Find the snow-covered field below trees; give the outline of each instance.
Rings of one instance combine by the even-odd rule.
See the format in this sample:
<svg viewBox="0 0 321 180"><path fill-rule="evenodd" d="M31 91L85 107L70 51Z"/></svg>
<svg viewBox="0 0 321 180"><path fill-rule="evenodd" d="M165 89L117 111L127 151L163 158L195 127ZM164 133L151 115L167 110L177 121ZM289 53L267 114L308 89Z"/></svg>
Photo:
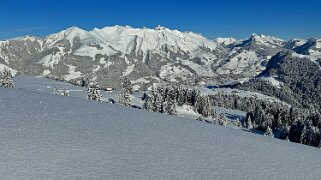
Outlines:
<svg viewBox="0 0 321 180"><path fill-rule="evenodd" d="M194 120L115 105L72 97L57 96L50 93L42 93L40 89L50 89L34 78L33 86L37 90L32 90L16 81L16 89L0 89L0 179L134 179L275 179L318 179L321 175L321 162L320 149L275 139L221 126L199 122ZM66 87L75 90L82 90L77 87ZM78 91L71 91L76 95ZM27 79L23 83L28 84Z"/></svg>
<svg viewBox="0 0 321 180"><path fill-rule="evenodd" d="M321 163L320 149L235 130L221 126L208 124L185 118L156 113L104 103L85 100L80 98L59 96L26 89L16 81L17 88L11 89L0 88L0 179L133 179L290 179L319 179L320 175Z"/></svg>
<svg viewBox="0 0 321 180"><path fill-rule="evenodd" d="M60 89L66 87L71 97L75 97L83 99L86 99L87 93L87 88L83 87L75 86L69 83L56 81L44 78L32 77L28 77L18 76L14 78L15 88L22 89L30 91L34 91L42 93L48 93L53 94L55 88ZM238 117L241 119L246 117L246 113L244 112L227 109L219 107L214 107L214 110L218 113L223 113L226 115L227 119L231 121ZM181 107L177 107L178 115L186 118L195 119L201 115L194 112L193 107L185 105ZM141 99L144 93L141 92L133 92L132 98L132 104L136 107L142 108L143 103ZM109 92L101 91L103 98L102 98L104 102L108 102L110 98L111 99L116 100L117 96L121 92L117 91ZM218 92L203 88L199 88L203 94L214 94ZM224 92L231 94L231 89L222 88L221 93Z"/></svg>

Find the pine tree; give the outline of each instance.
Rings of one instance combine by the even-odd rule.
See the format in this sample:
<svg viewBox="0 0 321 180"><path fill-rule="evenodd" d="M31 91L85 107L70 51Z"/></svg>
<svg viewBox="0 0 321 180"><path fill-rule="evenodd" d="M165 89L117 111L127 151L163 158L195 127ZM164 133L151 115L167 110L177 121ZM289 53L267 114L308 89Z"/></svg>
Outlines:
<svg viewBox="0 0 321 180"><path fill-rule="evenodd" d="M238 127L239 129L242 125L239 118L237 116L236 120L233 121L233 124L234 128L238 129Z"/></svg>
<svg viewBox="0 0 321 180"><path fill-rule="evenodd" d="M196 112L204 116L205 117L207 117L211 115L211 104L209 98L209 96L197 96L196 99L194 106Z"/></svg>
<svg viewBox="0 0 321 180"><path fill-rule="evenodd" d="M226 126L227 126L227 120L224 114L222 113L221 113L218 118L218 121L219 125Z"/></svg>
<svg viewBox="0 0 321 180"><path fill-rule="evenodd" d="M211 105L210 101L209 96L203 96L202 99L202 110L201 114L205 117L209 117L210 116L212 111L211 106Z"/></svg>
<svg viewBox="0 0 321 180"><path fill-rule="evenodd" d="M166 110L169 115L177 115L176 106L176 102L173 100L169 100L167 104L167 106Z"/></svg>
<svg viewBox="0 0 321 180"><path fill-rule="evenodd" d="M296 119L295 123L292 124L290 130L289 137L290 141L298 143L301 143L301 135L304 128L304 126L301 119L297 120Z"/></svg>
<svg viewBox="0 0 321 180"><path fill-rule="evenodd" d="M12 74L11 74L10 70L5 67L4 70L3 74L2 72L1 75L0 86L3 87L8 88L12 88L14 87L13 78Z"/></svg>
<svg viewBox="0 0 321 180"><path fill-rule="evenodd" d="M265 119L264 125L267 126L271 126L269 127L273 126L274 118L272 114L270 113L266 113L265 118Z"/></svg>
<svg viewBox="0 0 321 180"><path fill-rule="evenodd" d="M116 102L122 105L126 106L130 106L131 104L131 99L130 94L132 94L132 89L130 80L127 78L125 78L123 84L122 92L120 94L117 98Z"/></svg>
<svg viewBox="0 0 321 180"><path fill-rule="evenodd" d="M116 101L117 103L122 105L125 106L129 106L131 105L131 101L130 94L129 95L128 91L123 91L117 96Z"/></svg>
<svg viewBox="0 0 321 180"><path fill-rule="evenodd" d="M87 99L90 100L98 101L102 101L102 96L100 92L99 85L98 83L93 83L95 84L91 84L88 88L87 93Z"/></svg>
<svg viewBox="0 0 321 180"><path fill-rule="evenodd" d="M272 129L269 127L271 126L267 126L266 132L264 134L265 136L274 137L274 135Z"/></svg>
<svg viewBox="0 0 321 180"><path fill-rule="evenodd" d="M306 140L307 132L307 128L305 124L304 126L300 136L300 143L303 144L307 144L307 138Z"/></svg>
<svg viewBox="0 0 321 180"><path fill-rule="evenodd" d="M179 87L177 91L178 92L177 96L178 94L177 101L178 106L181 106L185 104L187 99L186 94L186 89L184 89L181 87Z"/></svg>
<svg viewBox="0 0 321 180"><path fill-rule="evenodd" d="M290 128L289 126L283 126L281 130L280 137L279 136L280 139L288 141L289 140L289 136Z"/></svg>
<svg viewBox="0 0 321 180"><path fill-rule="evenodd" d="M147 95L145 96L144 97L144 101L145 99L143 106L144 109L149 111L153 111L154 107L153 109L153 97L149 96L151 95Z"/></svg>
<svg viewBox="0 0 321 180"><path fill-rule="evenodd" d="M168 108L168 104L167 101L162 101L161 104L161 109L160 113L168 113L168 110L167 112Z"/></svg>
<svg viewBox="0 0 321 180"><path fill-rule="evenodd" d="M246 128L250 130L253 129L252 118L251 120L251 115L248 114L246 120Z"/></svg>
<svg viewBox="0 0 321 180"><path fill-rule="evenodd" d="M124 80L123 85L123 91L126 91L126 93L131 94L132 94L132 84L130 80L126 77Z"/></svg>
<svg viewBox="0 0 321 180"><path fill-rule="evenodd" d="M298 113L298 109L293 107L294 106L292 106L289 111L291 111L289 113L289 117L290 123L292 123L296 120L298 119L299 114Z"/></svg>
<svg viewBox="0 0 321 180"><path fill-rule="evenodd" d="M186 102L188 105L192 105L192 90L188 89L186 92Z"/></svg>
<svg viewBox="0 0 321 180"><path fill-rule="evenodd" d="M201 91L194 89L191 94L191 103L195 108L197 105L197 100L198 102L200 95L201 97L200 92Z"/></svg>
<svg viewBox="0 0 321 180"><path fill-rule="evenodd" d="M153 102L153 111L156 112L162 112L162 105L163 99L160 93L158 92L160 91L153 91L153 99L154 97Z"/></svg>
<svg viewBox="0 0 321 180"><path fill-rule="evenodd" d="M258 128L262 130L266 129L267 125L266 124L266 120L265 122L266 118L265 113L261 106L256 106L254 113L254 119L253 119L254 121L252 122L255 123L258 127L253 126L253 128ZM253 125L255 124L253 124L251 124Z"/></svg>

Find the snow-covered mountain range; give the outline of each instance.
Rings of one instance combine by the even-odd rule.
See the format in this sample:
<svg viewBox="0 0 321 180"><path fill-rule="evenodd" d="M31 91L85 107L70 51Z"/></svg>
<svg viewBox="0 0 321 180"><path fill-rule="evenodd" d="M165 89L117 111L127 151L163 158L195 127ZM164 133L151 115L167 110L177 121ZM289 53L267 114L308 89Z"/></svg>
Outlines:
<svg viewBox="0 0 321 180"><path fill-rule="evenodd" d="M316 59L321 58L321 40L314 39L306 40L295 39L288 42L274 37L254 34L249 38L244 40L237 40L233 38L218 38L214 41L192 32L182 32L159 26L154 29L114 26L88 31L75 27L70 28L43 38L28 36L12 39L0 42L0 70L6 66L10 68L14 73L37 76L45 76L75 83L84 78L91 82L96 80L104 87L119 87L124 77L129 77L137 87L147 87L151 83L169 81L174 82L197 83L204 82L208 84L222 84L234 82L241 82L257 75L263 71L269 59L279 52L286 49L290 49L305 56Z"/></svg>

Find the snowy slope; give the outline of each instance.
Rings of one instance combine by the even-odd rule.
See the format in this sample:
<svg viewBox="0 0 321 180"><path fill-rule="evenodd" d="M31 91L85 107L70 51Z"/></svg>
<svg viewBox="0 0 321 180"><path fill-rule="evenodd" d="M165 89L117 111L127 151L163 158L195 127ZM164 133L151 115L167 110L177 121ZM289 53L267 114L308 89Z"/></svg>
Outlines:
<svg viewBox="0 0 321 180"><path fill-rule="evenodd" d="M214 41L227 46L228 52L226 57L217 62L215 66L213 66L218 77L222 76L232 76L234 80L237 79L237 81L242 82L246 81L251 78L257 75L263 71L268 60L278 52L285 48L285 41L275 37L262 35L252 34L248 39L236 41L236 40L229 38L230 39L219 38ZM225 77L225 82L226 80L227 78ZM224 83L224 79L222 82Z"/></svg>
<svg viewBox="0 0 321 180"><path fill-rule="evenodd" d="M225 46L231 45L232 44L237 41L237 40L231 37L227 38L216 38L214 41Z"/></svg>
<svg viewBox="0 0 321 180"><path fill-rule="evenodd" d="M302 45L295 47L294 50L296 52L299 54L303 55L307 55L307 57L313 60L315 60L319 58L321 58L321 39L316 39L312 38L302 43Z"/></svg>
<svg viewBox="0 0 321 180"><path fill-rule="evenodd" d="M258 34L252 34L252 37L251 35L250 41L255 42L255 43L263 45L273 47L271 48L283 47L285 45L285 41L281 39L271 36L267 36L262 34L256 35Z"/></svg>
<svg viewBox="0 0 321 180"><path fill-rule="evenodd" d="M141 179L316 179L320 178L321 158L319 149L274 139L249 133L191 120L102 103L87 101L76 98L58 96L21 89L6 89L0 88L0 155L0 179Z"/></svg>
<svg viewBox="0 0 321 180"><path fill-rule="evenodd" d="M293 40L289 40L286 44L286 46L285 44L286 48L290 49L294 49L303 45L307 42L307 40L301 39L291 39Z"/></svg>

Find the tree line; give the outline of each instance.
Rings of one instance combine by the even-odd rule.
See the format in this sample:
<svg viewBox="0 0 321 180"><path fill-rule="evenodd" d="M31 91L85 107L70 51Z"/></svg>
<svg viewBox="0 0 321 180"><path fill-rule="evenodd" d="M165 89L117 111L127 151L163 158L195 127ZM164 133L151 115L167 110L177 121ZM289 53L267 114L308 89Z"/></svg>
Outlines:
<svg viewBox="0 0 321 180"><path fill-rule="evenodd" d="M212 105L217 106L244 111L247 112L245 120L244 119L245 125L244 126L250 129L257 130L265 132L271 131L275 134L277 134L277 138L316 147L321 147L320 139L321 135L320 131L321 125L321 116L319 112L315 109L306 109L298 108L276 101L271 101L261 100L256 98L250 97L240 97L236 95L228 95L216 94L214 95L210 95L211 99Z"/></svg>

